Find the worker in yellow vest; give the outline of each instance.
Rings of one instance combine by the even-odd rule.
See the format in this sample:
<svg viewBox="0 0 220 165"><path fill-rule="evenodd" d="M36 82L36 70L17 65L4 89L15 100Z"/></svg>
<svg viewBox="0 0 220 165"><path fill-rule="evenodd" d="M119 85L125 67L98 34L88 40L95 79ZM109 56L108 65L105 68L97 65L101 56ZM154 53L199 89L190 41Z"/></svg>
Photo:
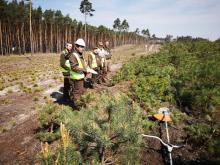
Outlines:
<svg viewBox="0 0 220 165"><path fill-rule="evenodd" d="M96 71L99 74L92 74L92 87L93 87L97 84L95 83L100 83L99 80L101 68L101 59L99 55L98 54L98 47L95 47L92 52L89 53L88 58L88 64L89 68L90 68Z"/></svg>
<svg viewBox="0 0 220 165"><path fill-rule="evenodd" d="M101 74L100 78L100 82L106 83L107 70L106 69L106 52L104 48L103 42L101 41L99 41L98 44L98 49L97 51L99 56L101 60L101 67L100 76Z"/></svg>
<svg viewBox="0 0 220 165"><path fill-rule="evenodd" d="M106 57L105 55L106 59L106 68L107 72L111 72L111 65L112 61L111 60L112 56L110 48L110 44L109 41L105 41L105 43L104 48L106 52Z"/></svg>
<svg viewBox="0 0 220 165"><path fill-rule="evenodd" d="M70 43L66 43L65 49L61 52L60 59L60 69L64 77L64 81L63 96L64 99L67 100L70 98L69 95L70 85L69 81L70 69L69 56L71 52L72 48L72 44Z"/></svg>
<svg viewBox="0 0 220 165"><path fill-rule="evenodd" d="M87 67L83 54L86 45L85 44L84 40L80 38L75 42L75 46L74 50L70 56L69 58L71 69L70 73L70 77L71 99L76 107L80 104L80 98L82 94L83 94L85 90L84 85L84 78L86 77L87 71L86 69Z"/></svg>

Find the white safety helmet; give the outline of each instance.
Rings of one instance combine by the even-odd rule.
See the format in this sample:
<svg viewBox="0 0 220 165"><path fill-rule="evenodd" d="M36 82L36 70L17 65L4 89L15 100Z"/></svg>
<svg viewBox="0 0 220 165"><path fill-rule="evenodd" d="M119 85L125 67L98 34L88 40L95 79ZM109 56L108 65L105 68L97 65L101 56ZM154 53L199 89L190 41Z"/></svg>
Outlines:
<svg viewBox="0 0 220 165"><path fill-rule="evenodd" d="M78 40L74 43L77 45L85 47L86 45L85 46L85 41L83 39L79 38L80 39L76 39Z"/></svg>

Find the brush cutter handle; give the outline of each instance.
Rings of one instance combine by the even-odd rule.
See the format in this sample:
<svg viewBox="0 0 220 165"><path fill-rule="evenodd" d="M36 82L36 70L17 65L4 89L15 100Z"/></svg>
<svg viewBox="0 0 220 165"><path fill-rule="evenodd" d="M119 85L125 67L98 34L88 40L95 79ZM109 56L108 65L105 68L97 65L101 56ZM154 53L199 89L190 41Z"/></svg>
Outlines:
<svg viewBox="0 0 220 165"><path fill-rule="evenodd" d="M143 138L144 137L154 138L158 140L165 146L169 145L165 143L165 141L164 143L162 139L156 136L148 135L142 134Z"/></svg>
<svg viewBox="0 0 220 165"><path fill-rule="evenodd" d="M169 145L173 148L181 148L185 146L186 145L179 145L167 144Z"/></svg>
<svg viewBox="0 0 220 165"><path fill-rule="evenodd" d="M154 138L158 140L166 147L167 147L169 153L170 152L174 149L172 148L180 148L185 146L183 145L177 145L169 144L165 143L162 139L156 136L142 134L143 137Z"/></svg>

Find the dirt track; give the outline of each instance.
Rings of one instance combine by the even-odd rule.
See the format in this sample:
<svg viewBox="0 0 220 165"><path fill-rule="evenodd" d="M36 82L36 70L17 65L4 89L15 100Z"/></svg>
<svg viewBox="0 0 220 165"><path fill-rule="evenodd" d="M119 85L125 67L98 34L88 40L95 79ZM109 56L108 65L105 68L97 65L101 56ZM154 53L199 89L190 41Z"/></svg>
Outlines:
<svg viewBox="0 0 220 165"><path fill-rule="evenodd" d="M34 159L33 157L39 150L39 141L35 139L34 134L34 130L37 128L36 113L33 106L34 104L31 98L32 96L22 94L18 94L14 93L10 96L13 98L12 103L8 105L4 105L0 106L0 121L1 125L6 130L0 134L0 147L1 145L0 162L2 164L23 164L21 163L29 164L33 163Z"/></svg>

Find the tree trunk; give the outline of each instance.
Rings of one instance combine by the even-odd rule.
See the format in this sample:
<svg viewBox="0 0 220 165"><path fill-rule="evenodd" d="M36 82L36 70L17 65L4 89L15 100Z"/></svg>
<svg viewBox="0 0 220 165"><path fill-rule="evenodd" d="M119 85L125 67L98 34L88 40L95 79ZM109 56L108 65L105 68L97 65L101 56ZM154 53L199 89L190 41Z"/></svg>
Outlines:
<svg viewBox="0 0 220 165"><path fill-rule="evenodd" d="M13 27L13 26L9 26L9 33L8 33L9 35L7 35L8 36L8 44L7 44L7 47L8 47L8 54L11 54L11 47L12 47L12 43L11 40L12 40L11 37L12 36L13 32L12 32L10 27ZM6 33L7 34L7 33Z"/></svg>
<svg viewBox="0 0 220 165"><path fill-rule="evenodd" d="M65 43L67 43L67 25L65 28Z"/></svg>
<svg viewBox="0 0 220 165"><path fill-rule="evenodd" d="M76 28L74 28L74 36L73 41L76 41Z"/></svg>
<svg viewBox="0 0 220 165"><path fill-rule="evenodd" d="M2 37L3 37L2 34L2 24L0 19L0 44L1 54L3 57L3 50Z"/></svg>
<svg viewBox="0 0 220 165"><path fill-rule="evenodd" d="M25 37L23 36L25 36L24 32L25 34L24 27L24 23L23 21L21 29L22 35L22 51L21 49L22 53L23 54L27 53L26 52Z"/></svg>
<svg viewBox="0 0 220 165"><path fill-rule="evenodd" d="M18 53L20 56L21 53L21 49L20 38L19 34L20 36L19 31L19 27L17 27L17 33L15 34L17 34L18 48Z"/></svg>
<svg viewBox="0 0 220 165"><path fill-rule="evenodd" d="M58 28L58 24L56 24L56 51L58 54L59 50L59 35Z"/></svg>
<svg viewBox="0 0 220 165"><path fill-rule="evenodd" d="M115 31L115 35L114 44L114 49L116 46L116 41L117 43L116 37L116 33Z"/></svg>
<svg viewBox="0 0 220 165"><path fill-rule="evenodd" d="M43 50L42 37L42 24L43 23L39 22L39 41L40 51L42 54Z"/></svg>
<svg viewBox="0 0 220 165"><path fill-rule="evenodd" d="M45 37L45 50L47 54L48 52L48 47L47 43L48 45L47 36L47 23L45 23L45 35L44 33Z"/></svg>
<svg viewBox="0 0 220 165"><path fill-rule="evenodd" d="M72 41L71 28L69 25L68 30L68 42L71 42Z"/></svg>
<svg viewBox="0 0 220 165"><path fill-rule="evenodd" d="M37 29L36 29L36 26L33 26L32 30L33 29L33 33L32 34L33 53L36 53L37 50L37 36L35 32ZM33 24L34 25L34 24Z"/></svg>
<svg viewBox="0 0 220 165"><path fill-rule="evenodd" d="M51 22L50 31L50 52L53 52L53 33L52 29L53 27Z"/></svg>

